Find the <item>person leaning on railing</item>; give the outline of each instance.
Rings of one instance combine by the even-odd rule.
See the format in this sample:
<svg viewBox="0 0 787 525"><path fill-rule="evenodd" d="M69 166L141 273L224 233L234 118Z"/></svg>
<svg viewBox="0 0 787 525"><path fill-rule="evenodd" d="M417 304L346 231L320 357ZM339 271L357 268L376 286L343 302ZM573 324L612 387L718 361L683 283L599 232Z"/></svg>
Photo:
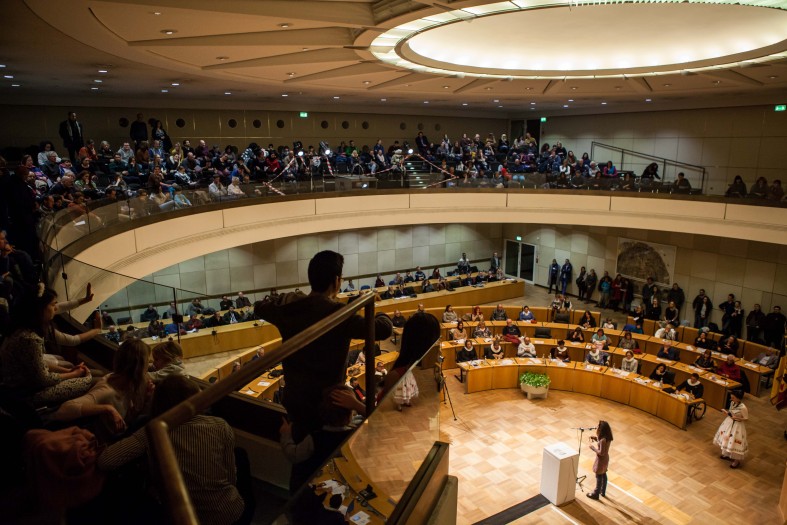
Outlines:
<svg viewBox="0 0 787 525"><path fill-rule="evenodd" d="M283 361L283 368L285 381L284 404L293 427L293 439L297 443L322 426L319 404L325 389L344 382L350 339L366 337L366 325L363 317L357 315L337 326ZM254 307L255 315L275 325L279 329L284 343L342 307L335 297L340 292L344 259L341 254L331 251L324 251L316 254L309 263L308 274L311 292L308 296L300 292L283 294L267 301L257 301ZM378 314L375 318L375 339L382 340L391 336L393 327L390 318L384 314Z"/></svg>

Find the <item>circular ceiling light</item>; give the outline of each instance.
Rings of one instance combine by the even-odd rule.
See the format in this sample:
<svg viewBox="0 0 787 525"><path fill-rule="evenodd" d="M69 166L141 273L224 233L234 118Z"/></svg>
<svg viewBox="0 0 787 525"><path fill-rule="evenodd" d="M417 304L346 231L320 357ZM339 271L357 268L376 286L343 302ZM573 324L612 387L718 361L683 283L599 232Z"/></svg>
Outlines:
<svg viewBox="0 0 787 525"><path fill-rule="evenodd" d="M160 32L166 35L171 35L177 33L177 30L171 29L163 29L165 30L161 30Z"/></svg>
<svg viewBox="0 0 787 525"><path fill-rule="evenodd" d="M583 24L599 28L614 18L623 32L618 38L599 41L587 47L584 34L569 33L557 41L529 42L527 54L509 43L510 36L527 26L551 27L563 25L571 13L569 4L550 5L530 0L513 0L444 12L405 22L377 36L371 43L370 50L380 61L419 72L446 75L460 74L489 79L528 79L605 78L617 76L672 74L688 69L700 71L736 66L743 61L762 63L782 59L787 38L787 0L772 0L765 8L760 0L744 0L735 4L719 3L714 0L651 0L647 3L631 0L614 0L600 5L597 0L575 0L570 3L582 7ZM466 41L484 41L486 46L466 47ZM545 56L568 57L560 61L538 59ZM453 49L463 49L463 53L454 53ZM651 45L658 38L659 46ZM489 47L497 51L488 54Z"/></svg>

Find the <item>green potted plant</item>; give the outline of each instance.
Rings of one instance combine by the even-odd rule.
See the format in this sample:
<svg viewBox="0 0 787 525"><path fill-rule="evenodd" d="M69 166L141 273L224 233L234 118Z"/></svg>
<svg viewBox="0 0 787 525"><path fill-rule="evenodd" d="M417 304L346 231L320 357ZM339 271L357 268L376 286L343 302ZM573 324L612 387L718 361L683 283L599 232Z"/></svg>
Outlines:
<svg viewBox="0 0 787 525"><path fill-rule="evenodd" d="M532 399L533 396L538 396L546 398L548 393L548 388L550 383L550 379L546 374L527 372L521 374L519 379L521 390L527 395L528 399Z"/></svg>

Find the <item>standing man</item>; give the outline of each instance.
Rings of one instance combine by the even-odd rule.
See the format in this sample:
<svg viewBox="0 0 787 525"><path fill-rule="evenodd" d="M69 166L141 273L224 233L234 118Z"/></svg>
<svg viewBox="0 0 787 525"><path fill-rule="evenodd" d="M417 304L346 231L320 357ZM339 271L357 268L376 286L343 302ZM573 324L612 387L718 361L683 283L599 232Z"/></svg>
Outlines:
<svg viewBox="0 0 787 525"><path fill-rule="evenodd" d="M130 126L130 138L135 141L135 146L138 147L141 142L148 140L148 129L142 113L138 113L137 116L136 121L132 122Z"/></svg>
<svg viewBox="0 0 787 525"><path fill-rule="evenodd" d="M571 279L573 268L568 258L565 262L560 271L561 292L565 297L568 283Z"/></svg>
<svg viewBox="0 0 787 525"><path fill-rule="evenodd" d="M727 300L719 305L719 309L723 312L722 319L722 331L725 335L729 335L730 331L730 324L735 307L735 298L734 294L728 294Z"/></svg>
<svg viewBox="0 0 787 525"><path fill-rule="evenodd" d="M764 326L766 315L762 312L760 304L755 304L746 319L747 333L747 341L761 343L761 333Z"/></svg>
<svg viewBox="0 0 787 525"><path fill-rule="evenodd" d="M685 294L683 290L679 287L678 283L673 283L672 287L668 293L668 301L673 301L677 307L678 311L680 311L685 301Z"/></svg>
<svg viewBox="0 0 787 525"><path fill-rule="evenodd" d="M552 294L552 287L554 284L556 294L558 290L558 280L560 272L560 267L554 258L549 268L548 285L548 294Z"/></svg>
<svg viewBox="0 0 787 525"><path fill-rule="evenodd" d="M782 347L785 331L785 323L787 323L787 318L781 311L780 306L774 306L772 312L766 315L764 325L765 344L773 347L780 350Z"/></svg>
<svg viewBox="0 0 787 525"><path fill-rule="evenodd" d="M703 306L704 299L706 296L704 289L700 289L698 295L694 299L692 305L693 309L695 313L695 328L700 328L701 326L702 315L701 313ZM712 300L708 297L707 305L712 305ZM710 317L710 311L707 311L705 316Z"/></svg>
<svg viewBox="0 0 787 525"><path fill-rule="evenodd" d="M494 252L490 260L490 273L494 273L498 271L496 270L501 267L501 264L500 259L498 255L498 252Z"/></svg>
<svg viewBox="0 0 787 525"><path fill-rule="evenodd" d="M68 119L60 123L59 130L59 134L63 141L65 147L68 151L72 164L77 165L77 153L84 145L84 130L80 122L78 122L76 112L72 111L68 113Z"/></svg>
<svg viewBox="0 0 787 525"><path fill-rule="evenodd" d="M283 370L285 383L283 401L292 430L293 441L298 444L311 433L313 439L319 440L322 433L316 432L326 423L321 408L324 390L345 383L347 360L351 338L365 338L366 328L364 317L355 315L349 319L326 332L316 340L283 361ZM341 254L331 251L323 251L316 254L308 264L308 277L311 288L310 294L306 295L299 291L279 295L272 300L256 302L254 306L255 315L272 323L280 330L283 343L343 307L336 297L341 288L344 259ZM375 318L375 336L378 341L388 338L392 335L392 322L385 314L378 314ZM315 441L315 450L324 455L332 450ZM290 486L291 491L296 491L300 486Z"/></svg>

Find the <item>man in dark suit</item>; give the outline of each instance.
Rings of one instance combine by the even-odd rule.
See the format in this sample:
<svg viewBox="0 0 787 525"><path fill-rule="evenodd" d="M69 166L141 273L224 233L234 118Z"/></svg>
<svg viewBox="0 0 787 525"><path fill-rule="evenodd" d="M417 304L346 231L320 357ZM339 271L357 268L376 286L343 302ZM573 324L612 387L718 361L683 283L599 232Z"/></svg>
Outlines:
<svg viewBox="0 0 787 525"><path fill-rule="evenodd" d="M65 147L68 151L72 163L77 164L77 153L84 145L84 130L81 124L77 119L76 113L72 111L68 113L68 119L60 123L59 130L59 134L63 141Z"/></svg>
<svg viewBox="0 0 787 525"><path fill-rule="evenodd" d="M498 252L494 252L490 260L490 273L494 273L498 270L497 269L501 267L501 263L500 258L498 255Z"/></svg>

